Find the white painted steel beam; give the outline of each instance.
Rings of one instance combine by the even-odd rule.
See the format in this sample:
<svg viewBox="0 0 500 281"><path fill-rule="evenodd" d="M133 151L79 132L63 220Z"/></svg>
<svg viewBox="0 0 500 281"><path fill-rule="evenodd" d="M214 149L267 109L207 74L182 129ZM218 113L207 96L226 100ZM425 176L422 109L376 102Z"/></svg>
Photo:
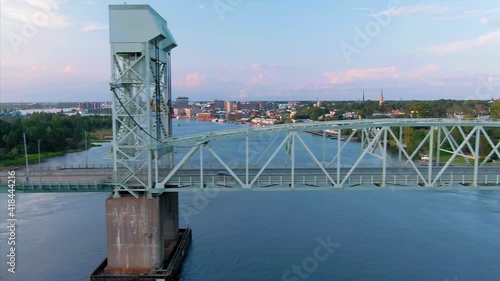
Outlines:
<svg viewBox="0 0 500 281"><path fill-rule="evenodd" d="M171 134L171 82L170 51L177 45L167 26L167 22L155 11L148 5L109 5L109 21L111 64L111 86L113 118L113 151L114 169L115 197L124 190L137 197L137 192L132 192L132 185L134 190L145 190L153 188L160 179L159 167L158 163L165 158L165 154L170 150L157 146L160 142L165 141Z"/></svg>

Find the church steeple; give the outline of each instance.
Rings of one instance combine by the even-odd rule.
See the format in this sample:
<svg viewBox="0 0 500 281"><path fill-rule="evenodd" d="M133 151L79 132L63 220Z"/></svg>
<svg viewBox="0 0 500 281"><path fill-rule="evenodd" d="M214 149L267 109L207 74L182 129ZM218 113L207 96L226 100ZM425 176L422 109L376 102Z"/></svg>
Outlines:
<svg viewBox="0 0 500 281"><path fill-rule="evenodd" d="M379 100L379 104L381 107L384 103L383 89L382 88Z"/></svg>

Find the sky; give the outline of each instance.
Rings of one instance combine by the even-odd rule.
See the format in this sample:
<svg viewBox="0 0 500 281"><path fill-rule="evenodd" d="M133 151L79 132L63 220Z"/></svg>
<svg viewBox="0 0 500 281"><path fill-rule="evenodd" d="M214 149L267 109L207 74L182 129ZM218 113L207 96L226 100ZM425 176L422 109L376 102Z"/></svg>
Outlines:
<svg viewBox="0 0 500 281"><path fill-rule="evenodd" d="M367 100L378 100L382 88L386 100L487 99L500 98L500 4L499 0L453 1L402 0L315 1L291 0L164 0L139 2L126 0L127 4L148 4L167 20L168 26L178 45L172 52L172 97L186 96L193 100L210 100L215 99L248 101L257 100L360 100L364 92ZM110 58L108 4L124 4L124 1L74 0L1 0L0 59L0 102L111 101L109 89L110 75Z"/></svg>

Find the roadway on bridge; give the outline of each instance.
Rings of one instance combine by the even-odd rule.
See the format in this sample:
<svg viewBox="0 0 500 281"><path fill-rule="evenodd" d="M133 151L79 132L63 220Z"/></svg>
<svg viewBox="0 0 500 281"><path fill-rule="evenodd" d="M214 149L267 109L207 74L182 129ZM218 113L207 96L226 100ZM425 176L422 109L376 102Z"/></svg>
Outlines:
<svg viewBox="0 0 500 281"><path fill-rule="evenodd" d="M73 191L89 192L94 191L103 192L112 190L112 168L80 168L76 169L69 169L42 171L32 170L29 182L25 181L24 172L18 170L16 188L21 189L26 192L69 192ZM237 169L233 170L239 181L222 168L215 168L203 169L203 184L201 184L201 176L200 169L179 169L166 184L168 191L181 191L201 187L215 187L239 189L247 184L245 169ZM269 187L273 186L290 187L292 181L291 168L266 168L251 186L254 187ZM370 185L382 186L382 167L357 167L345 182L344 186ZM294 186L301 186L316 187L333 186L321 169L317 168L296 168L294 175ZM424 184L414 168L391 167L386 169L386 185L417 186ZM459 184L466 186L473 183L473 171L472 167L456 166L448 167L436 186ZM500 184L500 167L488 167L479 167L477 185L485 186L489 189L496 189ZM337 172L340 172L340 179L344 178L350 170L350 167L343 167L338 170L334 167L325 169L332 180L337 181ZM248 181L252 182L261 169L253 168L248 170ZM428 167L422 166L417 168L425 180L428 176ZM0 182L0 193L6 192L7 187L5 182ZM441 167L433 167L432 173L433 177L440 171ZM160 173L160 178L167 176L168 171L164 168Z"/></svg>
<svg viewBox="0 0 500 281"><path fill-rule="evenodd" d="M83 168L73 169L52 170L34 170L30 171L30 180L35 182L42 181L80 181L107 180L111 179L113 172L113 168ZM386 169L387 175L417 175L415 169L408 167L389 167ZM359 167L354 170L352 176L367 175L377 175L381 173L382 167ZM290 167L282 168L266 168L260 176L277 176L290 175L291 171ZM319 168L309 167L307 168L295 167L295 175L324 175L323 171ZM471 174L473 171L472 167L464 166L453 166L446 169L446 174L454 174L458 175L467 174ZM190 168L188 169L180 169L175 173L175 177L200 177L200 168ZM220 178L222 173L227 173L227 177L231 177L228 172L222 167L217 168L204 168L203 173L205 177L215 177ZM500 167L494 166L479 167L479 174L500 175ZM25 170L16 170L17 180L24 181L26 174ZM238 177L245 177L246 169L233 169ZM261 168L249 168L249 176L255 177ZM333 176L337 174L337 167L324 168L328 173ZM428 171L428 166L419 166L418 169L424 176ZM343 166L340 170L341 175L346 175L351 168ZM435 174L441 170L441 167L432 167L432 173ZM160 176L166 176L169 172L165 169L161 169ZM6 174L6 169L1 173Z"/></svg>

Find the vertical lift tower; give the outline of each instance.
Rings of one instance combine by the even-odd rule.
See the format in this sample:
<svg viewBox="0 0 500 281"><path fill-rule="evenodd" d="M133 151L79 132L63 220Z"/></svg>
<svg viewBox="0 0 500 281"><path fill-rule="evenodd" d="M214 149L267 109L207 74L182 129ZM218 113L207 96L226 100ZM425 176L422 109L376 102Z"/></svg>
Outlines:
<svg viewBox="0 0 500 281"><path fill-rule="evenodd" d="M91 280L139 280L138 276L143 280L162 280L160 276L173 274L169 262L175 255L176 251L189 231L189 240L183 244L189 245L190 237L190 230L183 231L180 235L178 224L178 193L151 194L149 191L154 188L159 176L160 168L168 170L172 152L158 147L160 143L171 135L171 50L177 45L167 26L167 22L148 5L109 5L111 63L111 91L113 103L113 131L114 187L113 196L106 200L107 240L107 259L91 276Z"/></svg>

